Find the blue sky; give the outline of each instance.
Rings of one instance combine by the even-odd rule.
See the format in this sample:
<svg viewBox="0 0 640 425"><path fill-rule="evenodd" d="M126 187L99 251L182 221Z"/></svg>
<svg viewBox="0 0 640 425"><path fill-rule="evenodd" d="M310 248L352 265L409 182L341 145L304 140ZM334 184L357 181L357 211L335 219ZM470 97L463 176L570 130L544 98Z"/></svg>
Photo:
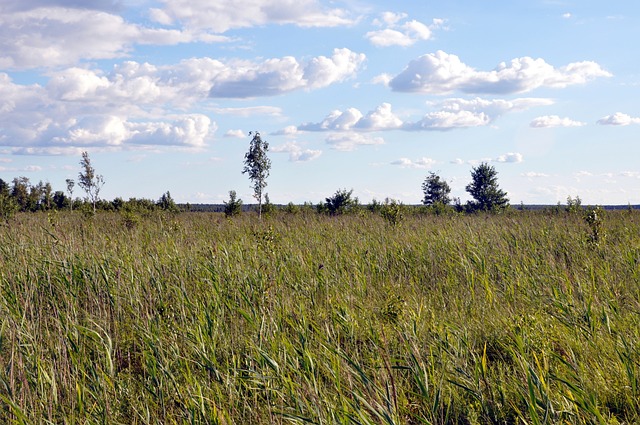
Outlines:
<svg viewBox="0 0 640 425"><path fill-rule="evenodd" d="M139 197L155 199L168 190L178 202L218 203L228 198L228 190L236 190L245 203L254 203L249 180L241 173L251 131L258 131L269 142L272 167L266 191L274 203L320 202L340 188L352 189L363 203L390 197L408 203L420 203L422 181L431 170L449 182L454 196L466 201L471 168L486 161L496 168L501 188L507 191L512 204L564 204L568 196L578 196L587 204L640 204L640 20L640 3L632 1L495 0L438 1L210 0L109 1L87 0L0 0L0 179L26 176L34 183L48 180L56 190L64 190L66 178L77 178L82 151L88 151L96 169L106 180L101 194L105 199Z"/></svg>

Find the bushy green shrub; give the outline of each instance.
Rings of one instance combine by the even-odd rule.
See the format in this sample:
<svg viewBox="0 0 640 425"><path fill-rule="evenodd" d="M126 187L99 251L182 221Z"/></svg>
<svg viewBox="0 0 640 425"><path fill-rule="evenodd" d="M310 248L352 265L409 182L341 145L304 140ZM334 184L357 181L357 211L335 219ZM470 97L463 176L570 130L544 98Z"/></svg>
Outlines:
<svg viewBox="0 0 640 425"><path fill-rule="evenodd" d="M229 200L224 202L224 212L226 217L231 217L239 215L242 213L242 207L243 201L237 197L236 191L232 190L229 193Z"/></svg>
<svg viewBox="0 0 640 425"><path fill-rule="evenodd" d="M319 208L319 212L325 212L331 215L339 215L352 212L357 208L358 204L357 198L352 198L353 189L348 191L345 189L339 189L333 196L326 198L326 202Z"/></svg>

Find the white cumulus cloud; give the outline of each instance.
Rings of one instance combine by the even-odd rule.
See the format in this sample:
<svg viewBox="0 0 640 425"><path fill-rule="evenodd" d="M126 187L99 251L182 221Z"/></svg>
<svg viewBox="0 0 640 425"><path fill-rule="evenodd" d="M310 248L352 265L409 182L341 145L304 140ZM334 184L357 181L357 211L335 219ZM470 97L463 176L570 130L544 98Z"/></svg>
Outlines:
<svg viewBox="0 0 640 425"><path fill-rule="evenodd" d="M384 102L374 110L368 113L367 115L360 118L354 127L361 129L373 131L378 130L387 130L399 128L402 126L402 120L395 115L392 111L391 104Z"/></svg>
<svg viewBox="0 0 640 425"><path fill-rule="evenodd" d="M349 108L345 111L335 110L331 112L319 123L309 123L301 125L298 129L302 131L349 131L362 119L363 115L357 108Z"/></svg>
<svg viewBox="0 0 640 425"><path fill-rule="evenodd" d="M376 145L380 145L384 144L384 139L360 133L347 132L347 133L333 134L326 138L326 143L332 146L332 148L341 151L351 151L356 150L358 146Z"/></svg>
<svg viewBox="0 0 640 425"><path fill-rule="evenodd" d="M277 117L282 116L282 109L278 107L270 106L250 106L252 107L232 108L212 108L213 112L220 114L230 115L244 117L248 117L257 115L272 116Z"/></svg>
<svg viewBox="0 0 640 425"><path fill-rule="evenodd" d="M382 26L386 25L388 26L392 26L409 16L405 13L399 13L388 11L381 13L380 19L374 19L373 24L378 26Z"/></svg>
<svg viewBox="0 0 640 425"><path fill-rule="evenodd" d="M598 124L603 125L608 125L625 126L633 124L640 124L640 117L631 117L630 115L619 112L614 113L616 114L606 116L597 121Z"/></svg>
<svg viewBox="0 0 640 425"><path fill-rule="evenodd" d="M366 116L356 108L349 108L345 111L335 110L328 115L319 123L307 123L299 126L297 130L304 131L350 131L354 130L367 131L375 131L396 129L402 126L402 120L395 115L392 111L392 106L388 103L383 103L372 111L368 112Z"/></svg>
<svg viewBox="0 0 640 425"><path fill-rule="evenodd" d="M217 33L223 33L231 29L244 28L255 26L271 24L289 24L304 27L332 27L352 24L354 21L344 9L325 7L322 2L315 0L218 0L214 1L204 0L161 0L163 7L152 9L152 17L164 25L181 23L188 28L207 30Z"/></svg>
<svg viewBox="0 0 640 425"><path fill-rule="evenodd" d="M74 8L59 2L40 4L32 2L26 8L5 10L0 13L0 68L11 69L24 69L40 67L54 67L74 64L82 60L111 59L127 55L135 45L147 44L166 45L198 41L228 41L225 37L215 36L176 29L152 28L127 22L123 17L109 11L92 9L87 7Z"/></svg>
<svg viewBox="0 0 640 425"><path fill-rule="evenodd" d="M203 147L212 126L211 120L207 116L196 114L178 117L174 121L130 122L115 116L90 116L84 117L76 122L72 121L69 127L61 131L59 135L52 137L51 141L53 145L90 146L120 146L124 144L159 145L194 147Z"/></svg>
<svg viewBox="0 0 640 425"><path fill-rule="evenodd" d="M404 121L392 112L392 105L385 102L365 115L356 108L349 108L344 111L334 110L320 122L302 124L297 129L301 131L382 131L401 129L399 130L414 131L433 130L444 131L459 128L475 127L488 125L506 113L526 110L534 107L552 105L553 101L549 99L539 98L519 98L511 100L474 98L474 99L451 98L429 105L439 110L426 113L419 121Z"/></svg>
<svg viewBox="0 0 640 425"><path fill-rule="evenodd" d="M586 125L584 122L576 121L566 117L562 118L556 115L539 116L530 122L530 127L537 128L567 127L578 127Z"/></svg>
<svg viewBox="0 0 640 425"><path fill-rule="evenodd" d="M466 110L454 111L448 111L444 111L430 112L421 120L417 122L405 125L405 128L411 130L448 130L456 128L463 128L485 126L491 122L491 118L483 112L478 113Z"/></svg>
<svg viewBox="0 0 640 425"><path fill-rule="evenodd" d="M193 148L204 146L208 137L218 127L208 116L201 114L175 114L162 109L152 101L160 98L169 99L173 95L165 94L153 96L154 92L164 93L165 89L142 87L127 94L123 88L123 82L88 70L72 68L53 74L47 86L15 84L6 74L0 74L0 128L0 145L9 147L13 153L36 154L76 154L76 149L88 146L97 146L115 148L138 145L176 146ZM144 92L148 95L140 97ZM132 82L135 78L126 81Z"/></svg>
<svg viewBox="0 0 640 425"><path fill-rule="evenodd" d="M199 114L193 114L189 115L181 116L170 122L160 122L128 123L127 127L130 132L129 142L138 144L151 145L159 145L182 146L196 148L204 147L206 139L210 132L215 131L215 126L207 116Z"/></svg>
<svg viewBox="0 0 640 425"><path fill-rule="evenodd" d="M571 85L584 83L599 77L608 77L612 75L600 67L597 63L588 61L571 63L558 69L542 60L528 57L517 58L500 64L492 71L478 71L461 61L458 56L441 51L435 53L426 54L410 62L402 72L389 80L388 84L394 91L433 94L443 94L459 91L466 93L487 93L502 94L523 93L542 87L563 88Z"/></svg>
<svg viewBox="0 0 640 425"><path fill-rule="evenodd" d="M294 125L290 125L282 129L274 132L271 134L278 135L284 135L282 136L292 137L296 136L299 132L298 127Z"/></svg>
<svg viewBox="0 0 640 425"><path fill-rule="evenodd" d="M258 64L234 64L223 68L224 72L216 72L211 81L212 85L209 91L209 96L217 98L245 98L277 95L300 89L317 89L353 78L366 59L366 55L353 52L348 49L334 49L332 57L318 56L303 64L293 57L286 57L268 60Z"/></svg>
<svg viewBox="0 0 640 425"><path fill-rule="evenodd" d="M430 169L438 162L433 159L427 157L423 157L418 159L414 160L407 158L401 158L397 160L391 162L392 165L396 165L405 168L426 169Z"/></svg>
<svg viewBox="0 0 640 425"><path fill-rule="evenodd" d="M301 146L298 142L288 142L278 146L271 147L271 152L278 153L289 153L289 161L294 162L304 162L313 160L318 158L322 154L321 150L306 149Z"/></svg>
<svg viewBox="0 0 640 425"><path fill-rule="evenodd" d="M238 129L234 130L229 130L225 132L224 137L235 138L243 138L247 137L247 133L242 130Z"/></svg>
<svg viewBox="0 0 640 425"><path fill-rule="evenodd" d="M405 14L398 14L391 12L386 12L382 14L381 20L374 20L374 25L386 26L383 29L367 32L365 36L372 45L379 47L383 47L396 46L407 47L412 45L419 41L432 39L432 30L438 28L444 21L440 19L434 19L432 25L430 26L416 20L410 20L402 22L408 16Z"/></svg>
<svg viewBox="0 0 640 425"><path fill-rule="evenodd" d="M543 98L519 98L511 100L472 98L474 99L450 98L432 105L438 107L438 111L428 113L420 120L416 122L406 122L403 128L409 130L447 130L472 127L487 126L506 113L522 111L530 108L554 104L552 100Z"/></svg>
<svg viewBox="0 0 640 425"><path fill-rule="evenodd" d="M544 178L549 177L549 175L545 173L537 172L524 172L526 173L521 173L521 176L526 177L531 179L534 178Z"/></svg>
<svg viewBox="0 0 640 425"><path fill-rule="evenodd" d="M150 144L188 146L201 147L216 125L207 117L200 114L176 115L176 111L187 110L195 104L208 101L212 96L239 98L280 94L294 90L312 90L352 77L364 60L364 56L345 49L336 49L331 57L317 56L303 62L291 57L268 59L259 62L231 60L224 62L209 58L191 58L175 64L158 66L130 61L115 64L111 70L92 69L88 67L71 67L49 72L45 84L18 85L5 73L0 73L0 145L32 149L44 145L51 149L61 149L55 143L64 143L67 149L72 145L101 144L109 146L120 146L126 144ZM211 108L215 113L241 116L264 115L282 117L282 108L270 106L250 106L242 108ZM371 120L380 120L385 117L374 115Z"/></svg>
<svg viewBox="0 0 640 425"><path fill-rule="evenodd" d="M94 98L99 90L106 89L111 85L108 79L92 71L79 68L70 68L54 75L48 82L47 87L52 97L62 100L77 100L87 98Z"/></svg>
<svg viewBox="0 0 640 425"><path fill-rule="evenodd" d="M501 155L495 159L494 158L494 162L505 163L519 163L523 161L523 155L519 153L513 153L512 152L505 154Z"/></svg>

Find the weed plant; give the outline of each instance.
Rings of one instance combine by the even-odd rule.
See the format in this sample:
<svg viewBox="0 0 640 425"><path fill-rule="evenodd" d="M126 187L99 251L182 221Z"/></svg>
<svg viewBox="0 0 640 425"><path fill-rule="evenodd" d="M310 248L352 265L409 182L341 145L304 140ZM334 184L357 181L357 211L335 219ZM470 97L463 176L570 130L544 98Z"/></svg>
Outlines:
<svg viewBox="0 0 640 425"><path fill-rule="evenodd" d="M19 424L494 424L604 424L640 422L640 216L632 212L610 212L599 224L599 244L589 243L594 225L574 213L513 212L500 215L408 215L400 226L390 226L380 215L336 216L278 213L259 221L253 213L226 219L223 214L158 212L137 218L134 227L119 213L17 214L0 227L0 423Z"/></svg>

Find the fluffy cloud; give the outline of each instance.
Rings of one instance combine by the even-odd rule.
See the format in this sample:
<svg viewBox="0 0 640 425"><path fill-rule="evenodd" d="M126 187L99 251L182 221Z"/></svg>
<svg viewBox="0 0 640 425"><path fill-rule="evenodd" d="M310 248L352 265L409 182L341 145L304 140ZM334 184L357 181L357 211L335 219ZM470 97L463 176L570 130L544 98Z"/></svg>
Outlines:
<svg viewBox="0 0 640 425"><path fill-rule="evenodd" d="M22 1L11 2L7 1L0 3L0 12L6 13L34 9L44 7L58 7L74 9L86 9L110 11L114 11L118 9L119 5L119 1L103 0L20 0Z"/></svg>
<svg viewBox="0 0 640 425"><path fill-rule="evenodd" d="M192 147L203 147L208 136L217 128L210 118L201 114L176 115L163 112L153 114L138 106L129 106L130 101L113 96L110 102L105 102L109 93L117 93L118 87L109 78L84 70L74 68L54 75L46 87L35 85L26 86L13 83L6 74L0 74L0 145L10 147L14 153L58 154L75 153L78 147L95 146L118 148L136 145L155 145ZM149 93L148 89L141 88L138 92L134 90L129 94L133 100L142 93Z"/></svg>
<svg viewBox="0 0 640 425"><path fill-rule="evenodd" d="M391 105L387 103L383 103L365 116L357 108L349 108L344 111L334 110L322 121L318 123L309 123L299 126L299 131L349 131L353 130L372 131L395 129L402 127L402 122L391 110Z"/></svg>
<svg viewBox="0 0 640 425"><path fill-rule="evenodd" d="M352 52L347 49L335 49L331 57L318 56L303 64L291 57L269 59L262 62L236 61L223 62L208 58L190 58L177 64L159 67L146 63L128 61L117 65L107 74L100 71L80 68L70 68L54 73L47 84L51 96L59 100L115 102L155 104L169 102L181 103L204 99L208 97L241 98L277 95L300 89L310 90L324 87L353 77L365 59L365 55ZM261 114L279 114L281 109L270 107L255 107L251 108L225 108L217 112L240 115Z"/></svg>
<svg viewBox="0 0 640 425"><path fill-rule="evenodd" d="M537 128L565 127L578 127L586 125L586 123L573 120L569 118L562 118L556 115L551 115L547 116L542 116L538 117L531 121L530 127Z"/></svg>
<svg viewBox="0 0 640 425"><path fill-rule="evenodd" d="M295 136L299 133L298 129L299 128L293 125L290 125L281 130L271 133L274 135L281 135L290 137Z"/></svg>
<svg viewBox="0 0 640 425"><path fill-rule="evenodd" d="M278 107L268 106L252 106L254 107L232 108L212 108L213 112L220 114L238 116L243 117L247 117L259 115L268 116L278 117L282 116L282 109Z"/></svg>
<svg viewBox="0 0 640 425"><path fill-rule="evenodd" d="M225 132L224 137L235 138L243 138L247 137L247 133L242 130L238 129L236 130L227 130L229 131Z"/></svg>
<svg viewBox="0 0 640 425"><path fill-rule="evenodd" d="M549 175L544 173L536 172L524 172L526 173L522 173L521 176L526 177L531 179L534 178L544 178L549 177Z"/></svg>
<svg viewBox="0 0 640 425"><path fill-rule="evenodd" d="M403 125L403 129L414 131L419 130L439 130L444 131L459 128L475 127L488 125L504 114L526 110L534 107L545 106L553 104L553 100L541 98L519 98L511 100L473 98L475 99L450 98L438 103L431 104L440 110L428 113L420 120L416 122L408 122Z"/></svg>
<svg viewBox="0 0 640 425"><path fill-rule="evenodd" d="M310 89L324 86L351 76L365 57L343 49L337 49L331 58L321 57L313 58L306 64L301 64L292 58L274 59L259 63L244 63L244 67L237 67L235 62L226 63L208 58L190 59L177 64L159 67L149 64L130 61L115 65L111 72L74 67L51 73L45 86L35 85L27 86L13 83L7 74L0 73L0 142L7 144L6 140L19 140L27 144L50 137L62 137L68 141L93 139L102 131L94 121L89 128L78 127L73 134L64 133L86 117L104 117L103 128L113 128L105 123L113 117L127 117L128 121L164 122L163 111L169 108L184 108L208 98L217 88L224 87L224 96L238 97L275 94L296 89ZM152 125L145 129L136 129L135 141L145 140L145 135L159 136L159 140L185 140L190 145L197 145L202 138L203 120L197 120L163 125ZM272 107L223 108L216 112L246 116L254 114L281 115L281 109ZM289 74L278 66L284 63L292 69L302 69L300 76L291 83ZM124 139L112 132L110 137L100 139L110 145L117 145ZM272 65L269 78L256 77L250 84L248 74L260 76L263 69L268 68L265 64ZM242 88L234 92L230 83L237 83ZM252 87L248 93L241 81Z"/></svg>
<svg viewBox="0 0 640 425"><path fill-rule="evenodd" d="M109 71L72 67L49 73L49 79L44 86L37 84L27 86L14 83L7 74L0 72L0 145L11 146L13 150L30 148L33 153L35 148L57 149L93 145L117 147L137 145L151 145L201 147L216 127L209 117L200 114L176 115L173 111L186 109L219 94L228 97L259 96L282 93L297 89L316 89L351 77L363 61L365 56L344 49L336 49L331 57L319 56L302 63L293 58L268 59L259 63L243 61L241 65L236 61L224 62L207 58L192 58L173 65L158 66L130 61L117 64ZM281 108L255 105L247 108L213 108L216 113L242 116L259 115L281 116ZM369 116L371 122L381 121L385 118L383 109Z"/></svg>
<svg viewBox="0 0 640 425"><path fill-rule="evenodd" d="M305 63L301 63L293 57L285 57L277 59L271 59L259 64L246 64L242 66L229 66L224 68L225 72L217 73L212 80L212 86L209 92L210 97L223 98L244 98L277 95L299 89L318 89L354 77L367 56L344 49L334 49L332 57L318 56Z"/></svg>
<svg viewBox="0 0 640 425"><path fill-rule="evenodd" d="M103 112L110 108L120 110L124 108L131 110L139 110L151 106L156 107L166 104L173 104L177 106L184 106L186 102L191 102L198 97L205 98L207 91L198 93L196 89L200 82L196 80L180 79L171 68L160 69L150 64L131 62L125 62L114 66L110 73L105 73L101 71L81 68L70 68L52 73L45 87L48 97L71 109L76 105L82 105L83 112ZM179 64L172 68L177 69L185 65Z"/></svg>
<svg viewBox="0 0 640 425"><path fill-rule="evenodd" d="M597 121L598 124L603 125L607 125L626 126L632 124L640 124L640 117L635 118L628 115L620 112L616 112L615 114L606 116Z"/></svg>
<svg viewBox="0 0 640 425"><path fill-rule="evenodd" d="M349 18L346 11L342 9L325 7L319 0L219 0L215 1L203 0L162 0L163 8L152 9L152 16L156 21L165 25L181 23L190 28L209 30L216 33L223 33L231 29L241 28L269 24L290 24L305 27L329 27L352 24L353 20Z"/></svg>
<svg viewBox="0 0 640 425"><path fill-rule="evenodd" d="M212 128L211 120L205 115L192 114L194 115L181 116L170 122L165 121L145 122L131 122L115 116L87 116L76 122L72 120L70 126L65 129L60 129L60 134L52 137L49 142L50 146L60 145L65 146L120 146L124 144L157 145L192 147L201 147L205 145L205 140Z"/></svg>
<svg viewBox="0 0 640 425"><path fill-rule="evenodd" d="M448 130L456 128L462 128L484 126L491 122L491 118L484 113L478 113L466 110L459 111L440 111L428 113L423 119L417 122L405 125L405 128L411 130Z"/></svg>
<svg viewBox="0 0 640 425"><path fill-rule="evenodd" d="M556 68L542 60L525 57L513 59L510 63L501 63L493 71L478 71L462 62L458 56L441 51L434 53L426 54L410 62L402 72L389 80L388 85L395 91L434 94L443 94L459 91L466 93L487 93L500 94L523 93L542 87L564 88L570 85L585 83L598 77L610 77L610 73L602 69L597 63L588 61L571 63L561 68Z"/></svg>
<svg viewBox="0 0 640 425"><path fill-rule="evenodd" d="M379 19L374 19L373 24L377 26L392 26L409 16L405 13L398 13L387 11L381 14Z"/></svg>
<svg viewBox="0 0 640 425"><path fill-rule="evenodd" d="M126 22L121 16L102 10L86 8L70 8L72 2L42 5L32 1L30 6L0 13L0 67L7 69L19 69L39 67L54 67L73 64L81 60L107 59L125 56L137 44L147 44L168 45L196 41L226 41L225 37L208 35L173 29L151 28Z"/></svg>
<svg viewBox="0 0 640 425"><path fill-rule="evenodd" d="M436 130L444 131L459 128L475 127L488 125L504 114L510 112L522 111L534 107L553 104L553 100L540 98L521 98L510 100L495 99L491 100L478 98L472 99L452 98L430 105L440 110L428 113L421 119L414 122L408 121L404 122L392 112L392 106L388 103L383 103L374 110L364 115L357 108L349 108L344 111L334 110L320 122L302 124L297 128L301 131L379 131L399 129L409 131Z"/></svg>
<svg viewBox="0 0 640 425"><path fill-rule="evenodd" d="M374 24L387 26L384 29L368 32L365 37L375 46L380 47L398 46L405 47L410 46L421 40L429 40L432 36L432 30L438 27L442 22L442 20L434 20L432 26L428 26L418 21L414 20L407 21L402 24L398 23L406 18L406 14L397 14L390 12L385 12L382 16L382 21L375 20Z"/></svg>
<svg viewBox="0 0 640 425"><path fill-rule="evenodd" d="M215 131L215 126L207 116L199 114L193 114L177 117L173 122L161 122L127 123L126 127L130 135L128 139L129 143L148 145L158 145L181 146L193 148L199 148L204 147L206 138L210 132Z"/></svg>
<svg viewBox="0 0 640 425"><path fill-rule="evenodd" d="M522 154L518 153L506 153L508 154L501 155L495 159L494 158L494 162L505 163L520 163L524 160Z"/></svg>
<svg viewBox="0 0 640 425"><path fill-rule="evenodd" d="M355 125L355 128L374 131L379 130L389 130L399 128L402 126L402 120L392 112L390 103L383 103L374 110L370 112L359 120Z"/></svg>
<svg viewBox="0 0 640 425"><path fill-rule="evenodd" d="M112 85L107 78L89 70L77 68L70 68L54 75L49 81L47 85L50 95L54 98L65 101L68 100L79 100L89 98L95 98L99 91L103 91Z"/></svg>
<svg viewBox="0 0 640 425"><path fill-rule="evenodd" d="M271 152L278 153L289 153L289 161L294 162L304 162L313 160L318 158L322 154L321 150L304 149L299 143L295 142L288 142L284 144L277 146L271 148Z"/></svg>
<svg viewBox="0 0 640 425"><path fill-rule="evenodd" d="M70 126L59 135L52 137L51 141L55 144L80 146L97 145L109 145L114 146L121 145L125 139L129 138L129 131L125 126L125 122L121 118L113 116L87 116L78 121L72 120Z"/></svg>
<svg viewBox="0 0 640 425"><path fill-rule="evenodd" d="M330 113L319 123L307 123L298 127L299 130L304 131L326 131L330 130L335 131L340 130L349 131L362 119L363 115L357 108L350 108L345 111L335 110Z"/></svg>
<svg viewBox="0 0 640 425"><path fill-rule="evenodd" d="M391 162L392 165L396 165L405 168L428 169L432 168L437 162L430 158L424 157L416 160L412 160L408 158L401 158L397 160Z"/></svg>
<svg viewBox="0 0 640 425"><path fill-rule="evenodd" d="M379 137L373 137L359 133L355 133L349 132L350 133L336 134L331 135L326 139L326 143L330 145L335 149L341 151L352 151L356 149L360 146L373 145L380 145L384 144L384 140Z"/></svg>
<svg viewBox="0 0 640 425"><path fill-rule="evenodd" d="M43 170L44 169L40 166L36 165L29 165L20 168L16 167L6 167L0 166L0 172L10 172L14 173L31 172L38 172Z"/></svg>
<svg viewBox="0 0 640 425"><path fill-rule="evenodd" d="M509 112L517 112L527 110L533 107L548 106L554 104L553 100L544 98L518 98L510 100L498 99L485 99L477 97L472 99L454 98L444 99L440 104L444 110L454 111L467 110L477 112L483 112L493 116L497 116Z"/></svg>

